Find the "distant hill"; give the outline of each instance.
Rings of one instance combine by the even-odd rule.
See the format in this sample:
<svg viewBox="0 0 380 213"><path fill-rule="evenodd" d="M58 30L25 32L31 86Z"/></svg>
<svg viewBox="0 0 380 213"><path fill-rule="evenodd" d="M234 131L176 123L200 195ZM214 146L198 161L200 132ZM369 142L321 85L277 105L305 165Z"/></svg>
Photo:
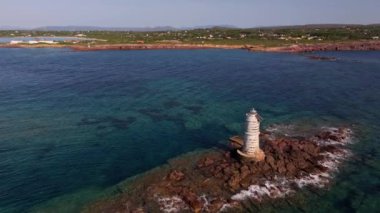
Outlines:
<svg viewBox="0 0 380 213"><path fill-rule="evenodd" d="M367 25L357 24L309 24L305 25L297 25L279 26L265 26L249 28L250 29L296 29L305 28L309 29L318 28L333 28L348 27L373 26L380 26L380 24L371 24Z"/></svg>
<svg viewBox="0 0 380 213"><path fill-rule="evenodd" d="M284 29L315 28L333 28L354 26L358 27L359 26L380 26L380 22L379 24L373 24L366 25L354 24L316 24L300 25L278 26L261 26L249 28L241 28L231 25L210 25L190 27L185 27L177 28L169 26L147 27L109 27L87 26L46 26L34 28L21 27L13 26L0 26L0 30L23 30L46 31L125 31L144 32L167 31L191 30L198 29Z"/></svg>
<svg viewBox="0 0 380 213"><path fill-rule="evenodd" d="M85 26L49 26L41 27L33 29L33 30L40 31L126 31L143 32L164 31L175 31L182 30L203 29L216 29L214 28L223 29L229 29L236 28L235 26L229 25L205 25L207 26L186 27L176 28L169 26L147 27L107 27Z"/></svg>
<svg viewBox="0 0 380 213"><path fill-rule="evenodd" d="M238 27L231 25L206 25L204 26L199 26L184 28L179 28L182 29L190 29L188 30L197 29L238 29Z"/></svg>
<svg viewBox="0 0 380 213"><path fill-rule="evenodd" d="M0 30L30 30L28 28L15 26L0 26Z"/></svg>

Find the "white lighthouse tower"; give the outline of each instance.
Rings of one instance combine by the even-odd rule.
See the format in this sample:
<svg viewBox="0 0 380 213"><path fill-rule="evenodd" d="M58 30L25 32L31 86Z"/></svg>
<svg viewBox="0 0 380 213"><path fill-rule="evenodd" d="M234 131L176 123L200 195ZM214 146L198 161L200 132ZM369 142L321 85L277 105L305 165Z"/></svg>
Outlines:
<svg viewBox="0 0 380 213"><path fill-rule="evenodd" d="M252 159L256 161L260 161L264 159L265 158L265 154L264 153L260 148L260 142L259 138L260 132L260 123L262 119L255 109L253 109L248 113L246 115L246 130L244 138L244 142L243 149L241 150L237 150L240 155L244 157Z"/></svg>

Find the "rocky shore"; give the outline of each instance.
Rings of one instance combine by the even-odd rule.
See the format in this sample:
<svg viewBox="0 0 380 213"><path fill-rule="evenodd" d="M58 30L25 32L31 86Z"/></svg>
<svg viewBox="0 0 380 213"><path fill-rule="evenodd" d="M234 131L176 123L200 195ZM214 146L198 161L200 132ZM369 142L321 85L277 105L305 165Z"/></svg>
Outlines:
<svg viewBox="0 0 380 213"><path fill-rule="evenodd" d="M308 44L298 44L286 46L273 47L251 46L246 46L250 51L267 52L281 52L300 53L304 52L325 51L367 51L380 50L380 41L355 41L351 42L342 42L330 43Z"/></svg>
<svg viewBox="0 0 380 213"><path fill-rule="evenodd" d="M240 45L221 45L199 44L115 44L113 45L105 45L83 46L74 46L70 47L74 50L79 51L90 51L111 50L147 50L168 49L241 49L244 47Z"/></svg>
<svg viewBox="0 0 380 213"><path fill-rule="evenodd" d="M85 210L89 212L224 212L230 212L243 211L243 203L248 200L252 204L269 202L273 199L289 199L300 190L305 187L322 188L329 185L340 163L350 155L347 145L351 140L351 130L347 128L324 128L309 137L298 137L279 134L274 127L261 134L262 148L265 153L265 160L260 162L249 161L238 157L236 150L241 147L242 139L238 136L231 138L231 149L215 149L197 154L185 156L169 161L168 165L156 169L146 174L132 179L118 186L118 193L115 197L96 202Z"/></svg>
<svg viewBox="0 0 380 213"><path fill-rule="evenodd" d="M261 52L281 52L296 53L320 51L363 51L380 50L380 41L354 41L352 42L321 43L317 44L303 44L285 45L273 47L266 47L262 45L227 45L205 44L96 44L88 46L86 45L73 45L51 44L39 44L33 45L17 44L13 45L9 44L0 44L0 48L69 48L76 51L90 51L113 50L151 50L168 49L166 50L175 49L246 49L250 51Z"/></svg>

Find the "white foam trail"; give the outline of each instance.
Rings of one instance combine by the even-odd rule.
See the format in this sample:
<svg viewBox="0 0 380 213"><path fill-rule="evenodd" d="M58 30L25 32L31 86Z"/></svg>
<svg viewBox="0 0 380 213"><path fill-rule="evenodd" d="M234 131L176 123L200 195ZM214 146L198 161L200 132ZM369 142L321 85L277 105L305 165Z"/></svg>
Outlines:
<svg viewBox="0 0 380 213"><path fill-rule="evenodd" d="M286 125L282 124L278 124L276 125L272 125L266 128L266 131L273 133L283 133L292 131L294 129L294 125Z"/></svg>
<svg viewBox="0 0 380 213"><path fill-rule="evenodd" d="M244 200L249 197L257 200L260 201L265 197L276 198L280 198L285 196L286 195L294 192L295 191L291 189L289 181L284 178L279 178L275 177L273 181L265 181L264 185L253 185L249 186L248 190L243 190L240 192L236 194L231 197L232 200L240 201Z"/></svg>
<svg viewBox="0 0 380 213"><path fill-rule="evenodd" d="M219 211L219 212L223 212L228 210L229 209L233 207L231 204L223 204L223 205Z"/></svg>
<svg viewBox="0 0 380 213"><path fill-rule="evenodd" d="M169 213L176 213L189 208L187 206L186 204L179 196L165 197L160 197L156 195L157 196L155 196L162 212Z"/></svg>
<svg viewBox="0 0 380 213"><path fill-rule="evenodd" d="M204 193L203 195L199 197L202 201L203 199L203 204L204 202L202 210L203 211L209 212L207 211L209 210L208 207L210 204L209 200L208 200L206 195Z"/></svg>
<svg viewBox="0 0 380 213"><path fill-rule="evenodd" d="M327 173L320 173L316 174L311 174L308 176L303 177L303 178L291 180L300 188L302 188L306 186L312 186L316 187L321 188L325 187L330 181L331 176Z"/></svg>

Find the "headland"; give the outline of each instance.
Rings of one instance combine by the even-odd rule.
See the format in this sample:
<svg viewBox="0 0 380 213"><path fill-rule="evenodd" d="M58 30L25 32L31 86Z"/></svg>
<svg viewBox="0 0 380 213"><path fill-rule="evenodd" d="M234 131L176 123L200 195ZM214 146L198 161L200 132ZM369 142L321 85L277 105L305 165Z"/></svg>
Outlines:
<svg viewBox="0 0 380 213"><path fill-rule="evenodd" d="M146 50L169 49L208 49L212 48L227 49L246 49L251 51L270 52L295 52L293 53L320 51L359 51L380 50L380 26L376 25L307 25L303 26L271 27L242 29L238 28L219 28L159 31L140 32L132 31L52 31L14 30L0 31L0 48L70 48L76 51L122 50ZM37 42L30 44L23 43L18 39L23 38L44 38L62 37L71 38L70 40L58 40L50 44L45 44ZM1 43L1 38L13 38L16 40L6 43Z"/></svg>

